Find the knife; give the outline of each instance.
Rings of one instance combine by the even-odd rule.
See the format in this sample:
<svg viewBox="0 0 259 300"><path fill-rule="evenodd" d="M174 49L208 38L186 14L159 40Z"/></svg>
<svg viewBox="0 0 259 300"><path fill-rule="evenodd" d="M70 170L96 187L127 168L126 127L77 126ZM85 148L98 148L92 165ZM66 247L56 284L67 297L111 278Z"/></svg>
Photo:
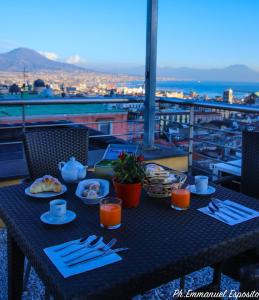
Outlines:
<svg viewBox="0 0 259 300"><path fill-rule="evenodd" d="M89 244L80 246L73 250L63 254L60 256L63 258L79 251L85 248L87 249L91 249L91 248L96 250L103 240L103 237L100 237L95 244Z"/></svg>
<svg viewBox="0 0 259 300"><path fill-rule="evenodd" d="M224 205L231 207L234 209L237 209L235 210L240 211L247 214L252 215L253 215L253 213L249 211L247 211L247 210L236 206L232 204L226 203L223 201L224 203Z"/></svg>
<svg viewBox="0 0 259 300"><path fill-rule="evenodd" d="M222 211L222 206L218 211L218 213L221 213L228 217L232 218L234 220L238 221L239 219L239 218L233 215L228 213L223 210Z"/></svg>
<svg viewBox="0 0 259 300"><path fill-rule="evenodd" d="M207 210L210 215L212 216L216 216L217 217L222 221L229 224L229 221L217 213L210 208L212 207L207 206Z"/></svg>
<svg viewBox="0 0 259 300"><path fill-rule="evenodd" d="M111 249L110 249L104 252L105 253L100 253L96 255L86 259L76 262L68 264L67 267L72 267L85 263L95 260L102 257L107 256L114 253L118 253L119 252L128 250L130 248L118 248L113 250Z"/></svg>
<svg viewBox="0 0 259 300"><path fill-rule="evenodd" d="M247 218L247 215L240 213L238 209L234 209L230 207L226 204L223 204L224 202L222 204L224 205L226 209L227 209L233 213L234 213L239 216L245 218Z"/></svg>

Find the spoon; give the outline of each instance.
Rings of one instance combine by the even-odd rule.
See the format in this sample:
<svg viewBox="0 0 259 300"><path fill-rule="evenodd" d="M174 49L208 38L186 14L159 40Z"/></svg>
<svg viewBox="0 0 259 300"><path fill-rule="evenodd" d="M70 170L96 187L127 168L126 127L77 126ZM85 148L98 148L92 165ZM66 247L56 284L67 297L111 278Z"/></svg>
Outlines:
<svg viewBox="0 0 259 300"><path fill-rule="evenodd" d="M218 205L219 206L226 208L230 211L242 217L246 218L247 216L242 213L241 214L238 208L232 208L228 205L223 202L223 201L216 198L214 198L213 197L212 202Z"/></svg>
<svg viewBox="0 0 259 300"><path fill-rule="evenodd" d="M237 218L232 215L227 213L227 212L220 210L220 207L222 208L224 207L220 206L216 205L216 203L212 201L209 203L209 207L210 205L216 212L220 213L220 212L229 217L235 220L238 220L238 218Z"/></svg>
<svg viewBox="0 0 259 300"><path fill-rule="evenodd" d="M86 247L90 248L94 248L98 246L103 240L103 237L101 237L94 243L92 242L94 241L93 239L90 243L86 243L81 246L82 247L76 248L76 249L61 255L62 258L77 252Z"/></svg>
<svg viewBox="0 0 259 300"><path fill-rule="evenodd" d="M212 209L210 205L206 208L208 208L210 214L211 214L216 216L224 222L228 223L229 225L229 221L222 217L218 214L216 212L213 208Z"/></svg>
<svg viewBox="0 0 259 300"><path fill-rule="evenodd" d="M80 239L76 241L69 242L62 246L54 249L54 252L58 252L72 245L81 245L83 243L90 243L98 238L96 237L98 236L92 235L91 236L87 236Z"/></svg>
<svg viewBox="0 0 259 300"><path fill-rule="evenodd" d="M102 245L104 246L98 247L93 247L95 248L91 250L83 253L76 257L74 257L63 262L66 263L70 263L84 256L94 252L98 250L102 251L106 251L113 247L117 241L117 240L118 239L114 238L112 239L111 239L109 243Z"/></svg>

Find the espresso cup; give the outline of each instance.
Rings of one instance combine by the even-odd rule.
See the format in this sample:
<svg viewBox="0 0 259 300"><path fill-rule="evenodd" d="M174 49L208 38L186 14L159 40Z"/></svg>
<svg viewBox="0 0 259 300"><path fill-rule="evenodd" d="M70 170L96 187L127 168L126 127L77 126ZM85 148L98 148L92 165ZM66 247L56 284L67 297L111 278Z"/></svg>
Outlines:
<svg viewBox="0 0 259 300"><path fill-rule="evenodd" d="M199 193L206 193L208 189L208 177L206 176L201 175L199 176L195 176L195 184L196 192Z"/></svg>
<svg viewBox="0 0 259 300"><path fill-rule="evenodd" d="M66 214L66 208L67 204L66 200L61 199L58 199L50 201L50 215L55 218L61 218L65 216Z"/></svg>

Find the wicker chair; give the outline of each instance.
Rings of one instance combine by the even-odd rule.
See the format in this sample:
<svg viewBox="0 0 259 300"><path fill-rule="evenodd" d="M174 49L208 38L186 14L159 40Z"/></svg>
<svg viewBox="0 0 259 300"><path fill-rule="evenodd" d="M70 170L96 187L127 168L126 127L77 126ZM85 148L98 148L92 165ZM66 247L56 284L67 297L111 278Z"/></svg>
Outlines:
<svg viewBox="0 0 259 300"><path fill-rule="evenodd" d="M259 171L259 131L243 131L242 138L242 160L241 183L241 192L252 197L259 199L259 189L258 185ZM259 249L252 249L247 252L231 258L226 261L223 265L223 273L236 280L240 281L243 291L252 284L253 286L256 284L256 287L259 288L259 279L257 278L259 273ZM253 281L256 275L256 282Z"/></svg>
<svg viewBox="0 0 259 300"><path fill-rule="evenodd" d="M88 154L88 142L89 134L87 128L75 128L67 127L65 128L46 128L27 131L24 135L24 144L26 157L30 175L30 180L34 180L47 174L57 177L59 177L58 162L67 160L72 156L73 156L84 165L87 164ZM27 263L24 276L24 289L26 289L31 267L30 263Z"/></svg>
<svg viewBox="0 0 259 300"><path fill-rule="evenodd" d="M259 131L243 131L242 150L242 162L241 185L241 192L245 194L259 199L259 189L258 185L259 171Z"/></svg>
<svg viewBox="0 0 259 300"><path fill-rule="evenodd" d="M66 128L48 128L31 130L26 132L24 136L24 140L25 152L31 180L33 180L47 174L57 177L59 177L58 162L68 160L72 155L80 162L85 165L87 163L88 155L88 128L74 128L68 127Z"/></svg>

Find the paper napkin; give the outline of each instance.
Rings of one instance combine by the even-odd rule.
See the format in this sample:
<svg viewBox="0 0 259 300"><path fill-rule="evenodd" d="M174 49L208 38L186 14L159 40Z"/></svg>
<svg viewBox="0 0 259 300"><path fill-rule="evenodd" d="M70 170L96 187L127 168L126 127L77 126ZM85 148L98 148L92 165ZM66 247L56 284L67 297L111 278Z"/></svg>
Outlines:
<svg viewBox="0 0 259 300"><path fill-rule="evenodd" d="M222 211L221 213L217 213L212 215L209 211L207 206L197 209L203 213L224 223L232 226L249 220L259 216L259 212L242 205L235 202L229 200L225 200L224 203L233 205L235 207L241 209L239 213L245 216L246 217L242 217L227 208L224 208L220 207L220 211ZM234 219L224 214L223 212L226 212L227 214L232 216L236 218L237 220ZM228 221L228 223L223 221L218 215L222 217ZM242 210L246 211L251 213L252 214L248 214L241 211ZM229 207L234 210L233 207Z"/></svg>
<svg viewBox="0 0 259 300"><path fill-rule="evenodd" d="M92 260L88 262L80 264L70 267L68 267L65 261L71 258L77 257L79 255L87 252L89 248L85 248L70 255L62 258L61 255L68 252L78 248L80 245L72 245L60 251L54 251L55 249L60 247L68 243L63 243L65 244L60 244L43 249L45 253L49 258L61 274L65 278L78 274L108 265L122 260L121 256L115 253ZM82 257L76 261L82 260L92 256L94 256L101 252L100 250L96 250L96 251ZM102 241L99 246L103 246L105 245ZM79 241L78 239L73 241Z"/></svg>

